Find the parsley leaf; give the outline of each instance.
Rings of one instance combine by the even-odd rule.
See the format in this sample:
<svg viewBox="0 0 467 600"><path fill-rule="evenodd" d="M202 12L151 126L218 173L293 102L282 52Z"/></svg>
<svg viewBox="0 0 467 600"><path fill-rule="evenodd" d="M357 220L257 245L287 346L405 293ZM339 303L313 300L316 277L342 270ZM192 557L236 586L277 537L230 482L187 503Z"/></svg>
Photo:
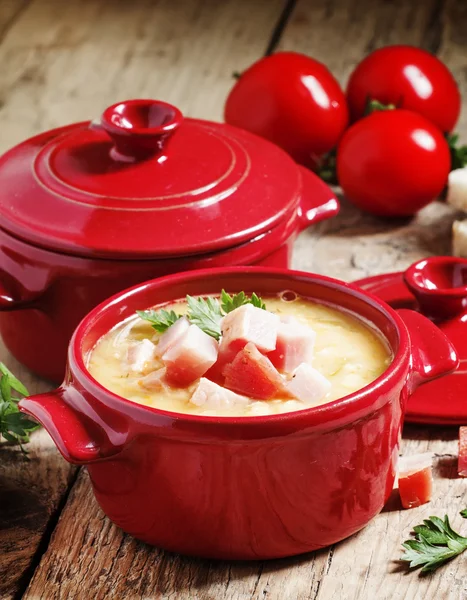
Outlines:
<svg viewBox="0 0 467 600"><path fill-rule="evenodd" d="M29 395L28 391L26 388L13 374L4 364L0 362L0 372L8 378L9 386L14 390L21 394L23 396Z"/></svg>
<svg viewBox="0 0 467 600"><path fill-rule="evenodd" d="M467 518L467 508L460 511L460 515L464 518Z"/></svg>
<svg viewBox="0 0 467 600"><path fill-rule="evenodd" d="M425 573L433 571L441 566L446 562L467 550L467 538L463 537L452 529L447 514L443 520L437 517L433 516L428 519L424 520L424 524L414 527L415 539L406 540L402 545L405 549L405 553L401 556L401 560L409 562L409 568L415 568L422 567L421 572ZM467 508L460 515L467 517Z"/></svg>
<svg viewBox="0 0 467 600"><path fill-rule="evenodd" d="M199 297L186 296L188 307L187 318L191 323L196 325L206 333L217 340L219 340L221 336L220 322L223 317L237 308L246 304L251 304L258 308L266 310L266 305L254 292L249 298L243 291L232 296L222 289L221 296L221 302L216 298L209 296L205 298ZM160 333L163 333L181 317L172 310L168 311L164 309L156 310L151 309L144 311L136 311L140 318L149 321L154 329Z"/></svg>
<svg viewBox="0 0 467 600"><path fill-rule="evenodd" d="M2 375L0 381L0 437L11 443L19 444L23 453L27 453L21 444L29 442L29 434L33 431L39 428L39 424L31 420L23 413L19 411L17 404L21 396L27 396L28 392L24 385L14 376L4 364L0 362L0 371ZM13 392L19 393L20 397L14 396Z"/></svg>
<svg viewBox="0 0 467 600"><path fill-rule="evenodd" d="M224 315L218 300L212 297L203 298L199 297L197 298L187 295L186 298L188 306L188 318L192 324L196 325L206 333L217 340L219 340L221 335L220 321Z"/></svg>
<svg viewBox="0 0 467 600"><path fill-rule="evenodd" d="M136 311L139 316L144 320L149 321L154 329L160 333L164 332L180 318L181 318L181 315L177 315L173 310L169 311L162 309L158 311L150 309L152 310L140 311Z"/></svg>
<svg viewBox="0 0 467 600"><path fill-rule="evenodd" d="M222 290L221 295L221 306L224 313L228 313L243 305L247 304L251 304L256 307L266 310L266 307L264 303L254 292L250 299L243 291L233 296L229 295L225 290Z"/></svg>

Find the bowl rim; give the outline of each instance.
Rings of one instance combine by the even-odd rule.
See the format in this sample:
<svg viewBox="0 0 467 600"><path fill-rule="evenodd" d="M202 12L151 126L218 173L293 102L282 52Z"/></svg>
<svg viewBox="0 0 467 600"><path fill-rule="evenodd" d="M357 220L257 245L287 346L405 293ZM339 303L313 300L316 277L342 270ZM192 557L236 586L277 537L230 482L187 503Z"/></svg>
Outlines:
<svg viewBox="0 0 467 600"><path fill-rule="evenodd" d="M187 271L152 279L117 293L98 305L85 316L76 328L70 341L68 349L68 367L74 379L88 392L114 410L134 416L135 412L154 418L160 417L186 424L213 426L251 426L293 423L314 417L317 422L331 422L342 416L342 409L348 415L349 409L353 408L356 418L363 408L366 414L373 411L380 395L376 392L384 393L384 388L392 387L408 367L410 355L410 340L407 328L398 313L382 300L350 283L318 274L289 269L248 266L237 267L215 268ZM380 376L362 388L350 394L327 403L291 412L253 416L220 416L200 415L163 410L129 400L109 390L95 379L86 367L82 344L86 336L100 318L109 311L115 310L117 305L126 298L136 295L151 288L189 281L198 281L207 277L230 274L253 274L260 276L280 276L290 278L292 285L295 278L304 279L336 289L357 297L382 313L396 330L398 338L398 348L390 364ZM381 335L388 341L381 330Z"/></svg>

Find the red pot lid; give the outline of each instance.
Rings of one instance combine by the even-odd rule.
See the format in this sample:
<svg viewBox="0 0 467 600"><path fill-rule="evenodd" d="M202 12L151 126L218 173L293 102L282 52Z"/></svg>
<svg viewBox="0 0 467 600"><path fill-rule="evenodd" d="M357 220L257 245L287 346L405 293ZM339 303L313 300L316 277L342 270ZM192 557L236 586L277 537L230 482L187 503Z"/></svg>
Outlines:
<svg viewBox="0 0 467 600"><path fill-rule="evenodd" d="M405 417L406 422L446 425L467 425L467 400L465 392L467 385L467 339L466 334L467 312L467 260L453 257L430 257L412 265L405 273L397 272L365 278L355 282L358 286L385 301L395 309L408 308L419 312L432 320L450 340L454 346L461 363L453 374L446 375L420 386L408 400Z"/></svg>
<svg viewBox="0 0 467 600"><path fill-rule="evenodd" d="M229 247L250 239L270 229L296 206L301 192L301 177L298 167L282 150L267 141L228 125L184 118L178 109L166 103L150 100L133 100L119 103L105 110L99 123L81 123L43 133L20 144L0 158L0 221L3 228L33 244L73 254L107 257L190 255Z"/></svg>

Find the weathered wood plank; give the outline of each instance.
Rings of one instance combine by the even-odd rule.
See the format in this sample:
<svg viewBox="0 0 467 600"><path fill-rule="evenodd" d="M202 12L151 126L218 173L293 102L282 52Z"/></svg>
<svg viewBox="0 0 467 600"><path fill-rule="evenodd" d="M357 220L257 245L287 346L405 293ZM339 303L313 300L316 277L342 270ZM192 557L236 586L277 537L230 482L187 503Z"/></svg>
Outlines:
<svg viewBox="0 0 467 600"><path fill-rule="evenodd" d="M229 2L178 0L135 0L131 3L121 0L109 3L93 0L63 2L59 0L2 0L0 5L0 124L2 132L0 151L35 133L62 124L97 116L108 104L130 97L155 97L176 103L186 113L198 117L221 118L222 100L233 82L232 73L240 63L251 62L264 52L282 8L283 0ZM30 461L26 464L16 451L2 444L0 452L0 599L15 597L25 584L41 541L76 470L62 460L45 432L35 434L30 449ZM46 390L49 386L28 374L2 348L0 357L25 380L31 392Z"/></svg>
<svg viewBox="0 0 467 600"><path fill-rule="evenodd" d="M325 63L344 87L350 73L363 56L375 49L390 44L412 44L436 53L451 69L458 82L463 96L467 98L467 38L463 33L467 25L467 5L461 0L418 0L408 3L403 0L391 2L364 0L349 2L345 0L330 0L319 3L310 3L305 0L298 0L279 45L279 50L291 49L308 54ZM332 264L332 275L348 281L374 274L405 268L420 257L432 254L449 254L451 250L451 225L457 214L443 203L435 203L420 212L415 219L394 221L370 217L344 201L341 215L303 233L296 244L294 265L305 270L330 273L328 264ZM464 108L458 129L462 136L467 138L467 112Z"/></svg>
<svg viewBox="0 0 467 600"><path fill-rule="evenodd" d="M29 460L24 459L17 447L2 443L0 447L0 599L5 600L15 597L19 590L25 587L30 569L32 573L34 557L43 538L59 506L64 494L73 480L75 469L62 460L45 430L32 434L32 441L28 446ZM8 353L0 342L0 358L25 384L31 393L45 391L51 388L49 384L39 380L18 364Z"/></svg>
<svg viewBox="0 0 467 600"><path fill-rule="evenodd" d="M353 69L363 56L377 48L392 44L406 44L418 46L436 54L448 65L458 82L463 98L467 93L467 37L464 31L467 23L467 4L462 0L413 0L409 2L402 0L324 0L320 2L310 2L306 0L298 0L277 50L292 50L308 54L326 64L344 86ZM467 138L467 111L463 110L458 128Z"/></svg>
<svg viewBox="0 0 467 600"><path fill-rule="evenodd" d="M63 461L45 431L33 433L31 442L28 447L29 460L25 460L18 448L2 443L0 447L0 597L4 600L16 597L25 588L34 569L34 560L37 552L59 509L63 497L73 480L75 469ZM3 0L0 4L0 55L2 59L0 94L0 124L3 130L9 116L2 112L5 99L2 76L7 72L5 57L1 55L1 50L30 4L30 0ZM6 363L26 385L31 393L45 391L50 388L49 384L41 381L19 365L9 354L0 341L0 360ZM5 149L9 144L9 140L2 135L2 142Z"/></svg>
<svg viewBox="0 0 467 600"><path fill-rule="evenodd" d="M262 54L267 44L265 33L273 22L274 3L225 1L221 10L215 2L156 2L112 3L114 7L91 0L78 7L75 1L59 5L58 0L37 0L18 22L15 37L7 36L0 48L13 62L17 52L22 56L5 73L7 106L4 120L25 116L25 125L6 128L9 144L34 131L65 122L98 113L105 105L126 95L155 95L176 103L192 115L219 118L225 93L231 84L230 71L241 70ZM231 564L195 560L171 555L136 542L108 522L93 499L88 478L84 470L72 492L52 538L24 598L32 599L115 598L265 599L390 599L437 598L457 600L467 595L466 561L455 561L433 576L421 580L416 573L404 574L395 562L400 554L400 542L407 538L412 526L431 513L455 515L467 502L465 481L454 478L455 431L410 427L404 433L404 449L411 453L428 449L438 454L434 502L413 511L400 511L395 501L365 530L335 547L312 555L267 563ZM281 48L304 51L327 63L342 82L364 53L387 43L410 42L437 51L450 65L465 90L465 9L461 0L404 2L324 0L316 3L299 1L281 41ZM340 217L303 233L296 246L295 266L332 275L348 280L379 272L405 268L410 262L431 253L449 252L449 231L454 211L439 203L426 208L414 221L387 222L367 217L345 202ZM42 18L42 34L34 32L33 24ZM465 528L465 522L455 517L453 525ZM88 67L101 59L92 73ZM183 14L180 24L173 16Z"/></svg>
<svg viewBox="0 0 467 600"><path fill-rule="evenodd" d="M28 6L0 46L0 95L2 132L0 151L34 133L70 122L98 117L105 107L117 101L133 97L153 97L177 104L186 115L217 120L222 117L223 101L234 81L231 74L263 54L282 8L283 0L230 0L222 2L215 0L144 0L103 2L99 0L78 1L35 0Z"/></svg>
<svg viewBox="0 0 467 600"><path fill-rule="evenodd" d="M31 0L2 0L0 7L0 43L14 25Z"/></svg>
<svg viewBox="0 0 467 600"><path fill-rule="evenodd" d="M457 512L467 505L467 489L464 481L455 478L457 444L451 439L456 431L447 432L439 428L428 429L411 427L404 432L404 446L407 453L429 450L441 455L437 462L434 498L430 505L409 511L399 511L397 504L384 512L357 536L337 545L322 579L315 600L331 598L348 599L430 598L457 599L467 595L467 579L465 562L455 561L430 577L420 578L415 573L409 574L394 562L400 554L400 543L407 538L412 527L431 514L452 514L457 525L465 527ZM299 0L279 46L308 53L327 64L344 85L353 68L363 55L378 47L395 43L407 43L417 45L437 53L449 66L460 84L461 94L467 92L465 53L467 41L461 34L467 23L466 5L460 2L373 2L369 0L351 3L338 0L319 5ZM404 269L414 261L431 254L451 254L451 225L457 214L443 203L434 203L419 213L414 219L392 221L370 217L352 206L343 198L341 215L301 234L295 248L294 264L297 268L329 274L345 280L352 280L374 274ZM465 113L459 124L459 130L464 138L467 133Z"/></svg>
<svg viewBox="0 0 467 600"><path fill-rule="evenodd" d="M262 563L232 563L196 560L166 553L137 542L121 532L104 517L92 495L88 475L83 471L80 475L78 484L74 488L52 539L51 547L44 557L24 598L37 600L80 599L95 586L95 600L107 598L129 599L136 598L169 598L201 600L242 600L248 598L261 600L266 597L296 600L307 600L317 592L321 575L326 567L328 550L313 555ZM71 548L68 540L74 540Z"/></svg>
<svg viewBox="0 0 467 600"><path fill-rule="evenodd" d="M44 600L79 599L92 593L98 600L108 598L125 599L142 598L206 600L262 600L266 598L289 600L327 599L331 598L379 600L425 598L459 599L467 584L464 562L455 560L441 572L429 577L421 578L415 573L408 575L397 561L401 553L401 542L408 538L412 527L432 514L443 515L447 510L453 517L453 526L466 529L466 524L457 513L467 505L467 489L464 480L456 479L456 443L452 433L443 433L439 430L411 426L406 433L405 448L411 454L429 449L438 455L436 459L434 498L430 504L410 511L401 511L398 501L392 502L364 531L329 549L308 555L276 561L247 563L231 563L197 560L166 553L133 540L111 524L101 511L93 497L88 476L83 470L63 512L48 549L24 597L28 600Z"/></svg>

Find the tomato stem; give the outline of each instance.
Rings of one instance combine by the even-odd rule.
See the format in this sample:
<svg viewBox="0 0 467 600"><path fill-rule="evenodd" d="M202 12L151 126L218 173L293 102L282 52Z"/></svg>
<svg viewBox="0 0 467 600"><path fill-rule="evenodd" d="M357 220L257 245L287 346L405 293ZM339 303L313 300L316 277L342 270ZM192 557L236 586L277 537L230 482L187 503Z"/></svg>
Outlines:
<svg viewBox="0 0 467 600"><path fill-rule="evenodd" d="M395 110L396 108L395 104L385 104L375 99L368 98L366 103L365 112L365 117L373 113L373 112L389 110Z"/></svg>
<svg viewBox="0 0 467 600"><path fill-rule="evenodd" d="M321 157L318 167L318 175L326 182L331 184L338 185L337 177L336 166L337 149L335 148Z"/></svg>

